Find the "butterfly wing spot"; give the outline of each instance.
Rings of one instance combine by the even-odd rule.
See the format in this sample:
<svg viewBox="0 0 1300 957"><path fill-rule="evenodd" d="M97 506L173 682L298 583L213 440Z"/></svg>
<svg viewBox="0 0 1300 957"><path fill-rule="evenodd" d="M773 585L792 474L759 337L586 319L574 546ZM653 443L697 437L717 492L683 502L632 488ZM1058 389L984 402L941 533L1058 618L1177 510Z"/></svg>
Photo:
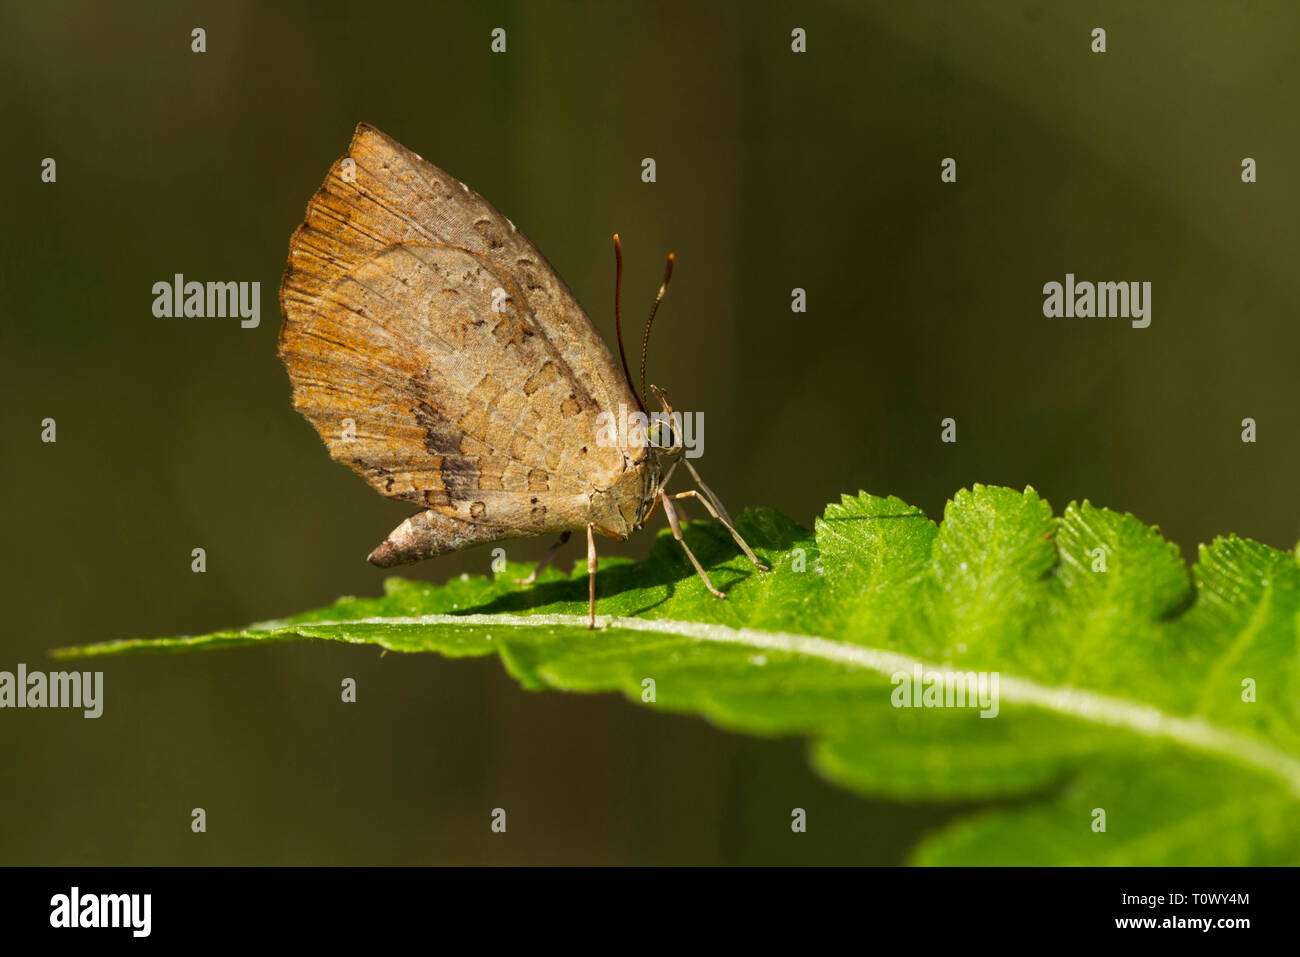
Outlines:
<svg viewBox="0 0 1300 957"><path fill-rule="evenodd" d="M512 437L509 452L510 457L521 462L528 460L536 443L531 436L516 432Z"/></svg>
<svg viewBox="0 0 1300 957"><path fill-rule="evenodd" d="M374 467L370 469L371 475L376 479L380 479L384 481L384 492L387 493L391 492L395 483L395 479L391 471L382 467Z"/></svg>
<svg viewBox="0 0 1300 957"><path fill-rule="evenodd" d="M530 492L541 491L549 491L549 480L548 475L544 470L534 468L529 470L527 478L528 484L528 489ZM536 504L538 500L534 497L530 503Z"/></svg>
<svg viewBox="0 0 1300 957"><path fill-rule="evenodd" d="M531 396L541 388L555 381L559 377L554 363L548 359L539 370L528 378L524 385L524 391L526 395Z"/></svg>
<svg viewBox="0 0 1300 957"><path fill-rule="evenodd" d="M483 519L486 515L486 507L484 503L480 502L475 502L471 504L470 511L472 517L477 520Z"/></svg>
<svg viewBox="0 0 1300 957"><path fill-rule="evenodd" d="M461 451L467 454L489 454L494 450L477 437L492 434L488 411L484 408L475 408L468 411L458 420L457 426L462 432Z"/></svg>
<svg viewBox="0 0 1300 957"><path fill-rule="evenodd" d="M492 334L503 346L512 345L522 345L535 334L516 317L511 314L503 317L493 330Z"/></svg>
<svg viewBox="0 0 1300 957"><path fill-rule="evenodd" d="M542 284L539 277L533 268L536 264L531 260L526 258L522 258L516 261L517 269L525 287L529 291L536 291L543 288Z"/></svg>
<svg viewBox="0 0 1300 957"><path fill-rule="evenodd" d="M463 349L471 348L475 345L474 336L475 330L487 324L486 320L469 315L447 320L447 329L448 341L458 348Z"/></svg>
<svg viewBox="0 0 1300 957"><path fill-rule="evenodd" d="M451 500L449 495L445 489L429 489L423 491L422 496L424 503L431 507L447 507L451 505Z"/></svg>
<svg viewBox="0 0 1300 957"><path fill-rule="evenodd" d="M477 220L474 224L474 227L480 234L488 245L489 249L494 250L504 247L504 240L498 230L494 228L494 224L489 220L485 218Z"/></svg>
<svg viewBox="0 0 1300 957"><path fill-rule="evenodd" d="M502 456L482 456L479 460L479 467L478 490L504 490L503 478L509 460Z"/></svg>
<svg viewBox="0 0 1300 957"><path fill-rule="evenodd" d="M504 385L490 373L483 376L480 380L468 393L468 399L486 409L495 406L500 398L506 391Z"/></svg>
<svg viewBox="0 0 1300 957"><path fill-rule="evenodd" d="M581 405L574 395L570 394L561 404L561 414L567 417L577 416L581 410Z"/></svg>

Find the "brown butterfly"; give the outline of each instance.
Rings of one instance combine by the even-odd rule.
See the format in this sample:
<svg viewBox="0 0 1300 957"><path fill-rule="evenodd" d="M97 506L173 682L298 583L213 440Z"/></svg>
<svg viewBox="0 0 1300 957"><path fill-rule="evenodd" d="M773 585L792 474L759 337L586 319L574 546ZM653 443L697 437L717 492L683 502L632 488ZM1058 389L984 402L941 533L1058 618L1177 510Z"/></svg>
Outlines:
<svg viewBox="0 0 1300 957"><path fill-rule="evenodd" d="M633 387L623 348L620 309L622 258L617 235L616 320L622 371L566 285L532 244L480 195L373 127L363 123L308 205L305 221L293 235L280 295L285 317L278 348L294 386L294 404L317 428L334 459L347 463L383 494L417 504L422 510L398 526L368 559L381 567L411 563L476 544L551 533L561 536L526 582L531 583L575 530L587 530L590 628L595 625L595 531L620 541L643 526L659 503L694 567L714 596L723 597L685 543L673 501L693 496L726 527L755 566L766 571L685 454L681 439L666 421L652 431L617 429L618 441L602 441L602 414L645 409L643 345L640 394ZM668 494L664 488L682 463L702 490ZM645 341L672 272L672 257L645 328ZM668 416L672 413L665 393L651 386Z"/></svg>

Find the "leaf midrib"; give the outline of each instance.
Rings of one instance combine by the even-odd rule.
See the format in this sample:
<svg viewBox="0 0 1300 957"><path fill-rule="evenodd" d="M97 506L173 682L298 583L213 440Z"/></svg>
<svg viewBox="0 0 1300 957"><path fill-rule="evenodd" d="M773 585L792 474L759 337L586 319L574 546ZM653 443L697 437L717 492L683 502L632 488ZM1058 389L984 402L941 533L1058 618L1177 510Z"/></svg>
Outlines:
<svg viewBox="0 0 1300 957"><path fill-rule="evenodd" d="M1200 717L1184 718L1169 714L1152 705L1066 686L1048 686L1027 678L1010 676L999 670L999 702L1025 705L1096 724L1122 728L1149 738L1163 739L1259 771L1282 781L1294 796L1300 797L1300 759L1245 734L1222 728ZM678 619L650 619L598 615L597 621L602 627L672 635L725 644L735 644L795 655L804 655L889 676L899 671L910 672L917 664L927 671L956 672L975 670L938 664L897 652L805 634L774 632ZM264 636L295 633L308 637L333 637L311 634L314 629L360 625L401 626L546 627L587 628L587 616L558 614L516 615L460 615L432 614L420 616L364 618L300 623L268 622L244 634ZM389 645L396 651L411 650Z"/></svg>

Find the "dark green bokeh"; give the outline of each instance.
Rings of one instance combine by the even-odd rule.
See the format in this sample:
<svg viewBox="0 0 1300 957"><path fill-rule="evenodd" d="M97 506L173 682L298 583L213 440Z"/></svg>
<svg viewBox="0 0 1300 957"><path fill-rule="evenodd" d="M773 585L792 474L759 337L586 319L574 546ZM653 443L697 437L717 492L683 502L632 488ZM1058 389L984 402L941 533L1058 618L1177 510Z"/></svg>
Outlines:
<svg viewBox="0 0 1300 957"><path fill-rule="evenodd" d="M648 307L670 248L678 266L650 355L651 378L707 419L704 473L730 506L773 505L806 523L843 490L895 494L938 517L951 492L975 482L1034 486L1058 508L1079 497L1155 522L1193 558L1196 543L1230 530L1287 549L1297 538L1297 237L1296 8L1288 4L1014 3L631 4L466 2L393 8L350 2L264 9L248 2L120 9L91 3L8 5L0 15L4 150L0 160L6 545L0 571L7 613L0 668L42 667L46 648L130 636L197 633L379 591L383 575L363 558L408 512L329 459L314 430L294 412L276 350L278 280L307 199L365 119L475 187L532 238L612 340L613 231L624 237L628 315ZM611 698L526 694L493 662L395 656L326 644L106 661L107 712L96 722L65 712L0 711L0 863L899 862L920 832L966 809L875 804L828 787L805 767L799 743L749 740ZM1152 281L1153 324L1043 318L1041 286L1069 272L1083 279ZM261 281L263 324L153 318L151 286L179 271L191 279ZM436 580L489 565L484 548L416 567L410 574ZM341 677L358 678L359 704L338 703ZM809 809L809 834L788 832L793 806ZM491 808L509 810L509 834L489 833ZM959 443L939 444L939 421L957 418ZM958 183L939 184L942 157L958 159ZM790 314L791 288L808 290L808 315ZM209 833L189 833L194 806L207 808ZM508 53L489 53L489 31L508 30ZM808 54L790 53L792 27L808 30ZM1244 156L1259 161L1258 184L1239 181ZM58 420L58 444L38 441L44 417ZM194 546L207 548L209 572L189 572ZM1107 28L1108 53L1089 52L1095 26ZM1258 421L1258 444L1239 441L1245 416ZM207 29L207 53L189 52L193 27ZM543 541L511 546L511 557L540 556ZM58 160L56 185L39 181L45 156ZM657 159L658 183L640 182L644 156ZM604 553L644 554L646 536Z"/></svg>

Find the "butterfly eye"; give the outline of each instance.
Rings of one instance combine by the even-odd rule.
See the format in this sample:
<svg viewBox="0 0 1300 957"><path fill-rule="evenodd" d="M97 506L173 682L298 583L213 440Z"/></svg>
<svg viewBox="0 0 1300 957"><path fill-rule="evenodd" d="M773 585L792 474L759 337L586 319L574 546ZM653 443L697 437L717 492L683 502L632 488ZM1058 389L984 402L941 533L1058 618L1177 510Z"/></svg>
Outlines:
<svg viewBox="0 0 1300 957"><path fill-rule="evenodd" d="M676 443L674 434L670 426L661 422L656 422L651 425L648 435L651 445L657 448L673 448Z"/></svg>

